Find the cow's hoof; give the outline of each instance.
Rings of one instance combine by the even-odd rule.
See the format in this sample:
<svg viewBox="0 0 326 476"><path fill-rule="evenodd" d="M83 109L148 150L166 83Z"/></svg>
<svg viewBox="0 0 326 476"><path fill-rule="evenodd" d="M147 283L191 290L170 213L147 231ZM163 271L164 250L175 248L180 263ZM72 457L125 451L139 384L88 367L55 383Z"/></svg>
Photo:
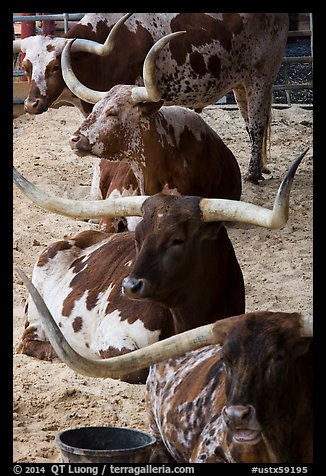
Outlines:
<svg viewBox="0 0 326 476"><path fill-rule="evenodd" d="M271 174L271 172L267 167L263 166L262 169L262 173L267 174Z"/></svg>
<svg viewBox="0 0 326 476"><path fill-rule="evenodd" d="M29 340L22 340L18 346L16 350L16 354L24 354L28 356L36 358L40 360L52 361L58 359L57 355L54 350L52 346L49 341Z"/></svg>
<svg viewBox="0 0 326 476"><path fill-rule="evenodd" d="M259 184L259 180L264 180L264 177L260 174L252 173L248 172L244 177L244 180L248 182L250 182L257 185Z"/></svg>
<svg viewBox="0 0 326 476"><path fill-rule="evenodd" d="M149 463L154 464L171 463L175 463L175 461L172 457L166 450L159 450L153 449L149 460Z"/></svg>

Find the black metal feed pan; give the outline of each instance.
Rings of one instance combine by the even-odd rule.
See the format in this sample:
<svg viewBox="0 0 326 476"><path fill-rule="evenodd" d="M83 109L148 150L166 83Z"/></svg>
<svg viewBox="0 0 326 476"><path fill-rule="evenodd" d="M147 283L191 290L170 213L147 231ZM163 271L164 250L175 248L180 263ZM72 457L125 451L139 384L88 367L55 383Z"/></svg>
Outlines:
<svg viewBox="0 0 326 476"><path fill-rule="evenodd" d="M60 432L56 435L55 441L61 452L62 462L81 463L145 463L149 461L152 446L156 441L154 437L142 431L125 428L111 427L78 427L80 428L67 429Z"/></svg>

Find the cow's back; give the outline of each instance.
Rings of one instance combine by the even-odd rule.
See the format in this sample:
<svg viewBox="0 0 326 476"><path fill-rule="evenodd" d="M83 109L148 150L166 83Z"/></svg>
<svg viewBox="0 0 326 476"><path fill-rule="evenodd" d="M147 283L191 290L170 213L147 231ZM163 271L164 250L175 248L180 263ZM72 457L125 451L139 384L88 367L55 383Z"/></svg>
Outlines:
<svg viewBox="0 0 326 476"><path fill-rule="evenodd" d="M171 14L170 27L172 32L184 30L188 32L170 43L170 48L159 61L157 71L157 82L167 105L178 104L189 107L200 108L212 103L240 84L252 87L252 82L259 80L269 83L268 74L270 75L272 84L282 59L282 55L288 34L288 13L178 13Z"/></svg>
<svg viewBox="0 0 326 476"><path fill-rule="evenodd" d="M180 195L190 195L211 198L218 198L240 200L242 188L240 169L237 160L232 152L213 129L209 126L199 114L186 108L177 106L162 107L149 123L151 127L143 130L143 141L146 160L146 174L144 187L146 194L158 193L166 187L171 190L175 189Z"/></svg>
<svg viewBox="0 0 326 476"><path fill-rule="evenodd" d="M135 257L134 233L108 234L96 231L79 232L74 238L56 242L48 246L40 255L33 271L33 281L46 303L56 322L70 344L84 355L94 358L104 358L128 352L155 342L172 334L172 320L169 311L154 303L131 301L121 294L121 281L127 275ZM31 298L28 302L25 330L17 352L45 359L55 356L40 324L39 315ZM131 382L146 381L147 369L126 380Z"/></svg>

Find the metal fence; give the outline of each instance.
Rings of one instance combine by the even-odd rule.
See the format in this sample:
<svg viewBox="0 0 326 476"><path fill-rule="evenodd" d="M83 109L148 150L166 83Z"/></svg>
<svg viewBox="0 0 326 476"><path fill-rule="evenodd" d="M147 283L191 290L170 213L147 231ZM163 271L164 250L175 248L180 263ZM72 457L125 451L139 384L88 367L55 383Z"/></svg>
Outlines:
<svg viewBox="0 0 326 476"><path fill-rule="evenodd" d="M13 16L13 22L20 22L35 21L54 20L52 21L60 20L64 22L64 32L66 33L69 28L69 21L78 21L84 17L85 13L62 13L60 14L39 14L35 15L17 16Z"/></svg>
<svg viewBox="0 0 326 476"><path fill-rule="evenodd" d="M289 81L289 68L291 65L310 64L312 72L313 54L313 24L312 13L309 14L310 22L310 30L303 30L289 31L288 39L295 38L310 37L310 46L311 54L307 56L294 56L284 57L281 67L283 70L283 75L284 77L282 83L274 85L273 90L274 97L279 91L284 91L287 104L291 104L291 91L313 90L313 81L304 82ZM64 22L64 32L66 33L69 29L69 21L79 21L86 13L62 13L60 14L41 14L21 16L13 16L13 23L18 22L42 21L51 20ZM15 69L12 76L16 77L25 76L25 72L20 69ZM217 102L221 103L229 103L228 96ZM38 31L38 33L43 33L42 31ZM230 102L233 102L231 98Z"/></svg>
<svg viewBox="0 0 326 476"><path fill-rule="evenodd" d="M284 57L277 80L278 82L282 78L282 82L274 85L273 92L274 98L280 90L285 93L286 103L292 104L292 96L301 91L301 96L303 96L303 91L307 90L306 98L311 98L312 103L313 82L312 79L313 57L313 16L311 12L309 15L309 30L299 30L289 31L287 48L290 43L296 39L300 42L300 39L309 38L310 54L307 55L289 56ZM305 80L306 76L311 77L310 81ZM294 79L290 79L292 75ZM299 80L303 78L303 82ZM310 102L306 100L305 102Z"/></svg>

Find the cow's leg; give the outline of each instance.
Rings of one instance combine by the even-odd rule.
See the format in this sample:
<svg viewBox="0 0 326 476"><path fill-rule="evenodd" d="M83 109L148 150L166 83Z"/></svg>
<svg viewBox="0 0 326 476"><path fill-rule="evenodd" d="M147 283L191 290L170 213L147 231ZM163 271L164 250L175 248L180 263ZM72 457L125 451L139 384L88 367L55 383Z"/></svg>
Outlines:
<svg viewBox="0 0 326 476"><path fill-rule="evenodd" d="M99 159L95 158L93 164L93 174L92 178L90 196L91 200L102 200L106 198L109 198L108 193L112 178L112 170L116 165L104 159ZM114 233L127 230L128 228L125 220L116 218L103 218L99 219L88 219L90 223L99 223L99 230L108 233Z"/></svg>
<svg viewBox="0 0 326 476"><path fill-rule="evenodd" d="M249 133L251 141L251 156L247 173L245 179L254 183L257 184L259 180L265 179L261 173L270 173L265 164L267 156L267 144L269 137L269 133L271 114L272 88L266 88L262 90L255 88L250 88L247 93L249 128Z"/></svg>
<svg viewBox="0 0 326 476"><path fill-rule="evenodd" d="M233 90L239 109L241 114L245 122L247 132L248 132L249 135L249 124L248 111L248 107L246 91L243 85L239 85Z"/></svg>
<svg viewBox="0 0 326 476"><path fill-rule="evenodd" d="M150 431L151 435L155 437L156 441L155 445L153 446L149 462L152 463L162 464L163 463L171 463L175 462L164 444L161 433L158 427L154 414L153 407L156 407L155 410L158 411L160 410L157 408L160 397L158 394L159 390L156 389L156 386L159 385L155 376L155 371L151 366L149 373L146 383L145 407L147 414L149 422Z"/></svg>
<svg viewBox="0 0 326 476"><path fill-rule="evenodd" d="M250 131L250 127L248 111L248 107L247 94L244 86L239 84L234 90L235 97L240 111L243 118L245 122L247 132L248 132L251 142L252 146L252 137ZM262 167L261 171L267 174L271 172L265 167L266 159L266 144L267 136L265 131L264 136L264 142L262 148L262 158L261 163Z"/></svg>
<svg viewBox="0 0 326 476"><path fill-rule="evenodd" d="M26 301L25 310L25 328L20 342L16 350L17 353L23 354L37 358L41 360L52 360L58 357L43 331L36 309L36 314L32 314L34 304L30 299Z"/></svg>
<svg viewBox="0 0 326 476"><path fill-rule="evenodd" d="M100 166L101 160L102 159L94 158L93 163L93 172L91 185L90 196L91 200L103 200L105 197L106 191L104 195L103 195L101 188L100 182L101 180L101 170Z"/></svg>
<svg viewBox="0 0 326 476"><path fill-rule="evenodd" d="M100 183L100 159L95 158L93 161L93 171L91 184L90 195L90 199L93 200L100 200L104 199L101 192ZM92 223L99 223L99 219L87 219L89 220L84 220ZM100 231L106 231L104 229Z"/></svg>

